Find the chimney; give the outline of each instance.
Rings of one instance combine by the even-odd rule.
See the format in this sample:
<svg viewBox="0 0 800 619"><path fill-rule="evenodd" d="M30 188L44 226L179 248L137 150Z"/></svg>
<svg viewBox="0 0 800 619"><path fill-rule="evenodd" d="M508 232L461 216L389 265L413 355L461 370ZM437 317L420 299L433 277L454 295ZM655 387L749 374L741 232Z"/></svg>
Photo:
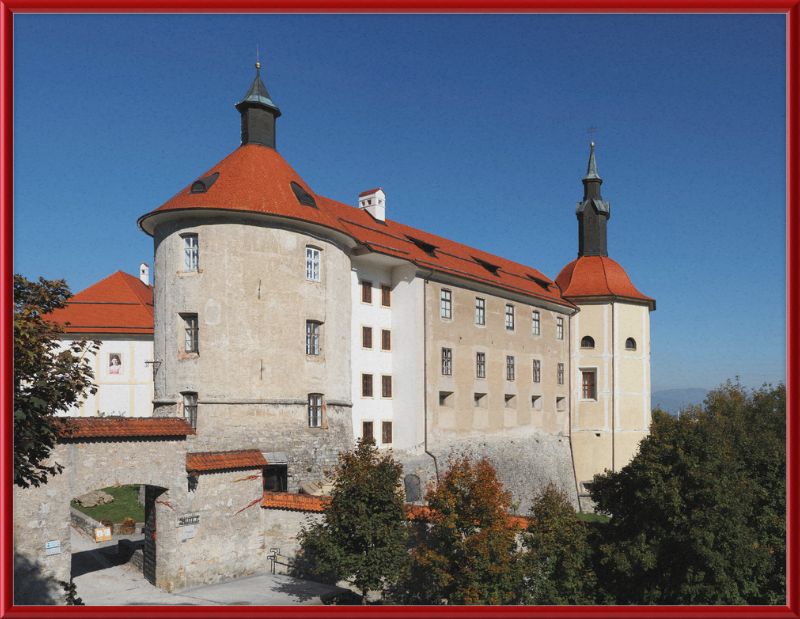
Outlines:
<svg viewBox="0 0 800 619"><path fill-rule="evenodd" d="M147 264L141 262L140 267L140 272L139 276L141 281L147 286L149 286L149 268Z"/></svg>
<svg viewBox="0 0 800 619"><path fill-rule="evenodd" d="M366 211L375 219L379 221L385 221L385 193L379 188L364 192L359 195L359 208Z"/></svg>

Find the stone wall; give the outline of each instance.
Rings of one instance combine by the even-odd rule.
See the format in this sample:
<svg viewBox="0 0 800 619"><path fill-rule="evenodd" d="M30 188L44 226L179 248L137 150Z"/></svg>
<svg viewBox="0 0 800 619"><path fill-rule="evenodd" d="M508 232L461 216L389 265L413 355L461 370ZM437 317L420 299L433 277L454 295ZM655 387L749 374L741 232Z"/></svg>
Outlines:
<svg viewBox="0 0 800 619"><path fill-rule="evenodd" d="M299 549L298 534L302 525L309 526L313 523L320 522L323 514L318 513L278 509L261 509L264 545L269 556L271 549L276 548L278 556L275 565L275 573L284 574L291 572ZM268 562L268 567L272 570L272 565Z"/></svg>

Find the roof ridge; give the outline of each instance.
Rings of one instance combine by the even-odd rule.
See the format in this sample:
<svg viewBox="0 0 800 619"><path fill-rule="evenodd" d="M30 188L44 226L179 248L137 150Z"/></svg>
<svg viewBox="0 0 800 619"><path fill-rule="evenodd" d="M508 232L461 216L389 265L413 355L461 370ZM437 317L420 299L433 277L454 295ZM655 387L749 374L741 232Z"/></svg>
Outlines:
<svg viewBox="0 0 800 619"><path fill-rule="evenodd" d="M131 280L134 280L147 287L150 292L153 288L150 284L146 284L140 279L132 275L122 271L117 271L123 275L123 279L131 290L136 296L140 300L140 304L146 307L152 315L153 310L151 310L152 304L147 302L136 289Z"/></svg>

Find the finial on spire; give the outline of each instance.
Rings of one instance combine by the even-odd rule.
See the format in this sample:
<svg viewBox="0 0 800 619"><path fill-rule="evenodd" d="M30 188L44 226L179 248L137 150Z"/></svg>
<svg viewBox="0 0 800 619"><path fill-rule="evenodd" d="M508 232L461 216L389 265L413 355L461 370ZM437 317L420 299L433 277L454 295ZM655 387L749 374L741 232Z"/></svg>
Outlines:
<svg viewBox="0 0 800 619"><path fill-rule="evenodd" d="M594 132L598 131L597 130L592 124L587 132L588 133L590 134L591 144L592 148L594 146L593 137Z"/></svg>
<svg viewBox="0 0 800 619"><path fill-rule="evenodd" d="M258 44L257 46L257 60L255 64L255 66L257 70L257 72L260 72L261 65L259 61Z"/></svg>

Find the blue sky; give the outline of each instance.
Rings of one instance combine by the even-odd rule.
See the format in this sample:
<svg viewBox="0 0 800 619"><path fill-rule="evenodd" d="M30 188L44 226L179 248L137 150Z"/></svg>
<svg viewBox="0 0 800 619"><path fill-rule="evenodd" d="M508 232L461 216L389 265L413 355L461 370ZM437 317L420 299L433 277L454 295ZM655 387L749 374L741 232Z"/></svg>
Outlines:
<svg viewBox="0 0 800 619"><path fill-rule="evenodd" d="M166 201L239 146L239 116L234 107L253 79L257 44L265 85L284 115L277 122L277 149L316 193L354 205L359 192L379 186L387 193L387 217L531 266L554 278L577 254L575 202L581 200L589 150L588 126L593 125L603 198L611 202L608 249L641 292L658 300L651 318L652 389L714 387L738 374L749 388L785 380L786 116L784 15L200 15L14 15L15 187L14 270L30 278L66 279L75 293L118 270L136 274L139 262L153 263L153 241L136 227L136 219Z"/></svg>

